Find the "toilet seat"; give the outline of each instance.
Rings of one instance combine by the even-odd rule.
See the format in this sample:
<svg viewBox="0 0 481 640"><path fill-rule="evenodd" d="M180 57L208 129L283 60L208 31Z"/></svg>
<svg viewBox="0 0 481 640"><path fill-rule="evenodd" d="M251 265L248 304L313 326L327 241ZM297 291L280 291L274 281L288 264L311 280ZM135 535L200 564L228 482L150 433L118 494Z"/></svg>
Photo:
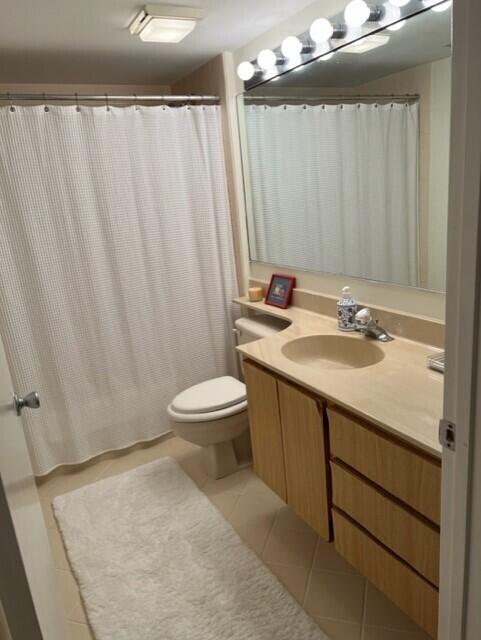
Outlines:
<svg viewBox="0 0 481 640"><path fill-rule="evenodd" d="M247 409L246 389L245 384L230 376L225 376L201 382L178 394L167 408L169 416L176 422L205 422L222 419L242 412Z"/></svg>

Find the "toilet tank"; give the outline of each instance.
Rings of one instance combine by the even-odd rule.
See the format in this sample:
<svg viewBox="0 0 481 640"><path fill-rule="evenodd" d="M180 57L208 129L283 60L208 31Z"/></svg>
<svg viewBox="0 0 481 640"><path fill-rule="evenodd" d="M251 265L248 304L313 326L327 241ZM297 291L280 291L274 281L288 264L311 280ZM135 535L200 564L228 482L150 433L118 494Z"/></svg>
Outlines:
<svg viewBox="0 0 481 640"><path fill-rule="evenodd" d="M267 315L258 315L251 317L242 317L235 321L235 330L238 345L245 344L281 331L289 326L290 322L281 318Z"/></svg>
<svg viewBox="0 0 481 640"><path fill-rule="evenodd" d="M252 317L242 317L236 320L234 332L236 335L236 345L242 345L260 339L281 331L289 326L290 322L281 318L267 315L257 315ZM238 372L241 379L244 379L243 360L241 353L237 353L239 370Z"/></svg>

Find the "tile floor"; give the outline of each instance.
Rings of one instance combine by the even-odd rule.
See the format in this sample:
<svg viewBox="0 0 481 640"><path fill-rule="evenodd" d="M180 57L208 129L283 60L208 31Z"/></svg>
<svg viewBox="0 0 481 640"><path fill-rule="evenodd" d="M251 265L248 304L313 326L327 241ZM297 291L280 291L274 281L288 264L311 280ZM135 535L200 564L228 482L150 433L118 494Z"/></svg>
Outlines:
<svg viewBox="0 0 481 640"><path fill-rule="evenodd" d="M80 598L76 582L71 572L51 508L51 502L54 497L106 477L115 475L164 456L173 456L200 488L229 521L245 542L251 547L332 640L429 640L428 636L421 631L335 552L333 545L324 542L248 469L217 481L208 478L201 468L200 449L174 437L148 447L138 448L115 458L102 460L75 472L50 478L39 486L39 493L46 520L56 566L60 594L73 640L93 640Z"/></svg>

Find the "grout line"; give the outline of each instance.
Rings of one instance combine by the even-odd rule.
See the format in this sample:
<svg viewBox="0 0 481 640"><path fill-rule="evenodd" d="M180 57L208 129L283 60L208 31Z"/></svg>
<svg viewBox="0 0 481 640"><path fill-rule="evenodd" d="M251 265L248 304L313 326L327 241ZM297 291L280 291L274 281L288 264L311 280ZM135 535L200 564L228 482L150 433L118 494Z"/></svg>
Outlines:
<svg viewBox="0 0 481 640"><path fill-rule="evenodd" d="M269 541L277 519L280 509L278 509L273 519L273 521L265 540L261 551L260 556L263 562L265 563L263 556L264 553L267 546L268 542Z"/></svg>
<svg viewBox="0 0 481 640"><path fill-rule="evenodd" d="M361 635L360 640L364 640L365 636L365 625L367 606L367 597L368 581L365 579L363 598L363 609L361 623Z"/></svg>
<svg viewBox="0 0 481 640"><path fill-rule="evenodd" d="M320 542L320 537L318 536L313 556L312 561L307 580L302 603L302 607L307 613L306 606L307 595L311 585L314 563L317 556L317 553Z"/></svg>

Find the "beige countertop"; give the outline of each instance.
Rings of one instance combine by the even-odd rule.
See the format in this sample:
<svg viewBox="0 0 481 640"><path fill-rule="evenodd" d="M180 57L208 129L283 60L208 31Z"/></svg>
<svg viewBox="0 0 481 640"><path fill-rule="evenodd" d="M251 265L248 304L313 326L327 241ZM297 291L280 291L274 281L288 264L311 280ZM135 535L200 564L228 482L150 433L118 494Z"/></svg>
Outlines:
<svg viewBox="0 0 481 640"><path fill-rule="evenodd" d="M292 306L285 310L267 305L263 302L252 303L246 298L239 298L234 301L253 310L289 320L291 325L277 334L237 347L244 356L301 385L330 401L366 419L387 431L437 457L441 456L441 447L438 440L438 427L442 412L443 387L444 375L427 368L426 357L437 352L433 347L398 337L390 343L375 342L386 354L381 362L364 368L336 370L310 367L296 363L284 356L281 349L287 342L300 337L319 334L343 335L338 331L336 319ZM368 340L359 333L349 333L353 339Z"/></svg>

